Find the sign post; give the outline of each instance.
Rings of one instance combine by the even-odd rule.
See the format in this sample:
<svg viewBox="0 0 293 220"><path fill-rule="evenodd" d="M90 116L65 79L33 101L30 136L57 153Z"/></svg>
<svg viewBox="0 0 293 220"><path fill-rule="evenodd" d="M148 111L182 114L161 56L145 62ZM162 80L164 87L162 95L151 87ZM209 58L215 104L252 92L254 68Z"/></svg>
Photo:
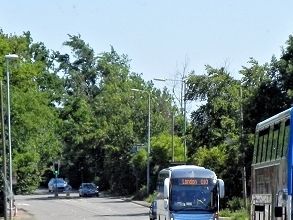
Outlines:
<svg viewBox="0 0 293 220"><path fill-rule="evenodd" d="M55 197L58 197L58 191L57 180L59 172L59 162L55 162L54 165L54 171L53 171L55 175L55 191L54 189L55 195L54 193Z"/></svg>

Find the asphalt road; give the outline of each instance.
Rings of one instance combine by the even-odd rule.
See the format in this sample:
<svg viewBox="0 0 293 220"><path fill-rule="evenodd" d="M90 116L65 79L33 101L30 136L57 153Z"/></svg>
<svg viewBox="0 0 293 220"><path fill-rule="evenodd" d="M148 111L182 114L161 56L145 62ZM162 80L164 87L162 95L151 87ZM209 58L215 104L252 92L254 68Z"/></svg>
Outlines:
<svg viewBox="0 0 293 220"><path fill-rule="evenodd" d="M69 198L62 194L57 198L51 194L43 193L36 195L25 195L27 196L17 195L15 198L15 203L19 210L18 215L20 215L18 219L45 220L89 220L93 219L106 220L148 220L148 207L135 203L114 197L107 197L101 196L97 198L80 198L77 193L71 193Z"/></svg>

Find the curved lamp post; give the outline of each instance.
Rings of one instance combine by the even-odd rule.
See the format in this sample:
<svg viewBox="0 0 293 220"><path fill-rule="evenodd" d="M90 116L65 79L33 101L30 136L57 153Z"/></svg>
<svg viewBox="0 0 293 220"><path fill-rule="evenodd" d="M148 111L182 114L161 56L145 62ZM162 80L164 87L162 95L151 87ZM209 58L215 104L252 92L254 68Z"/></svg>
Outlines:
<svg viewBox="0 0 293 220"><path fill-rule="evenodd" d="M9 181L11 193L10 198L10 207L9 205L10 211L10 217L12 217L13 203L13 198L12 179L12 157L11 138L11 131L10 112L10 83L9 62L10 60L14 60L18 58L18 55L14 54L7 54L9 55L5 55L6 61L6 65L7 69L6 73L7 81L7 98L8 124L8 135L9 153Z"/></svg>
<svg viewBox="0 0 293 220"><path fill-rule="evenodd" d="M158 78L154 78L155 81L159 81L163 82L168 81L178 81L182 83L181 91L181 104L180 102L181 107L181 111L183 109L184 121L184 135L183 133L184 139L184 160L186 163L187 155L186 137L186 125L187 127L186 110L186 78L178 79L170 79ZM183 100L183 108L182 107L182 98Z"/></svg>

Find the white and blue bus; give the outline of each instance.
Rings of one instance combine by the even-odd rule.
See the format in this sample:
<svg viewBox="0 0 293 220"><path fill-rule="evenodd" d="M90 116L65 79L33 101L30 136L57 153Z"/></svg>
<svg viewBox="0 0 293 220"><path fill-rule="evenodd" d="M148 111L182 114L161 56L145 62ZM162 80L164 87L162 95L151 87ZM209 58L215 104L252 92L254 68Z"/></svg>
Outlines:
<svg viewBox="0 0 293 220"><path fill-rule="evenodd" d="M268 119L257 124L256 128L254 150L251 172L251 220L292 220L292 190L293 186L292 181L293 166L292 143L293 131L291 123L293 112L293 108L290 108Z"/></svg>
<svg viewBox="0 0 293 220"><path fill-rule="evenodd" d="M218 218L219 203L219 199L224 197L224 183L221 179L217 179L216 174L212 171L203 167L191 165L181 165L164 169L159 172L157 184L157 220L187 220L191 219L198 220L214 220Z"/></svg>

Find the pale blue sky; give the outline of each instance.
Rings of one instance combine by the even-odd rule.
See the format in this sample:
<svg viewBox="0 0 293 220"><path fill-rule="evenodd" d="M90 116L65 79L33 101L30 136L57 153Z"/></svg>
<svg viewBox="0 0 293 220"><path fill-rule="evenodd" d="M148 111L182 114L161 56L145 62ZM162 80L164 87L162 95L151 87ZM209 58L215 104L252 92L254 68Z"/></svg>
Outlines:
<svg viewBox="0 0 293 220"><path fill-rule="evenodd" d="M20 34L24 31L30 31L34 40L44 42L49 49L66 51L62 43L68 39L67 34L81 34L82 38L94 48L96 52L109 51L112 44L119 54L125 53L132 59L131 63L132 71L143 73L144 80L151 80L156 77L174 78L177 71L181 71L186 59L188 70L194 70L198 74L204 73L204 65L209 64L215 67L227 65L231 73L235 76L242 65L246 65L249 57L253 57L261 63L268 62L274 53L278 58L282 47L293 30L293 0L220 0L136 0L85 0L81 1L75 0L52 0L42 1L32 0L20 1L2 1L0 9L0 27L6 33L13 33Z"/></svg>

